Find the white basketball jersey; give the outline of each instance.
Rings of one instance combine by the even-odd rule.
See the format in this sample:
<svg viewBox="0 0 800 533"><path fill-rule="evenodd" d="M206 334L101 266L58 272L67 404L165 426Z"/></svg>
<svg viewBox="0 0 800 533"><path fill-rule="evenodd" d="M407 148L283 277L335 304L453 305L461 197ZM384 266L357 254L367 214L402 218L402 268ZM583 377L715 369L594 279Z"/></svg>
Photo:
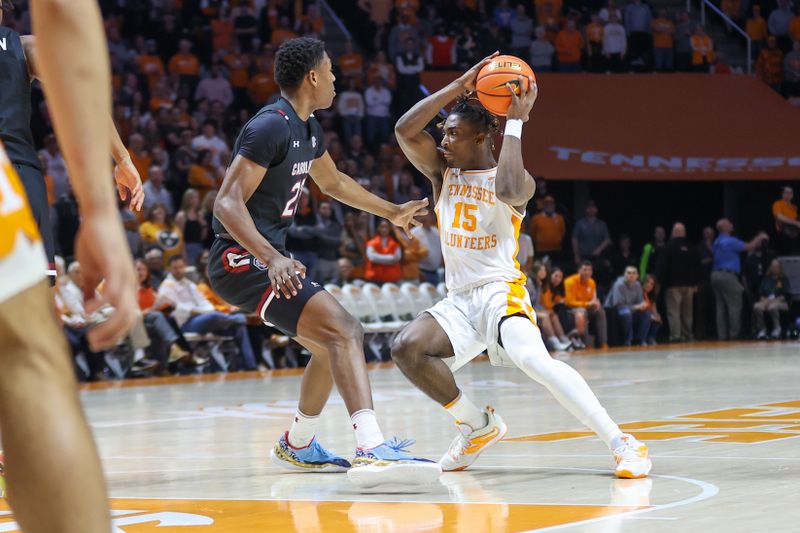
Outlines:
<svg viewBox="0 0 800 533"><path fill-rule="evenodd" d="M526 279L516 259L519 233L524 214L497 199L495 193L496 167L484 170L466 170L447 168L444 174L442 189L435 209L438 218L448 291L459 291L471 289L492 282L511 282L524 284Z"/></svg>
<svg viewBox="0 0 800 533"><path fill-rule="evenodd" d="M24 189L0 142L0 303L46 278L47 265L44 251L36 224L30 210Z"/></svg>

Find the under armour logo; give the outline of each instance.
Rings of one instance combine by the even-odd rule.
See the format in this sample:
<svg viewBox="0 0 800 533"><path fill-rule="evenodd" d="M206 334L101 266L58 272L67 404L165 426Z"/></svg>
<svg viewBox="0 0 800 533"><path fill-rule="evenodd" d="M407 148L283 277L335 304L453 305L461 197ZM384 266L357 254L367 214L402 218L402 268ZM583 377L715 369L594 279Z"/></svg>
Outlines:
<svg viewBox="0 0 800 533"><path fill-rule="evenodd" d="M314 136L312 136L312 148L316 148L317 142L316 137Z"/></svg>
<svg viewBox="0 0 800 533"><path fill-rule="evenodd" d="M0 50L5 51L7 51L7 39L6 37L2 37L4 38L0 39Z"/></svg>
<svg viewBox="0 0 800 533"><path fill-rule="evenodd" d="M300 141L293 141L293 148L299 148L300 146Z"/></svg>
<svg viewBox="0 0 800 533"><path fill-rule="evenodd" d="M312 280L311 285L315 287L320 287L320 284L316 282L313 282Z"/></svg>

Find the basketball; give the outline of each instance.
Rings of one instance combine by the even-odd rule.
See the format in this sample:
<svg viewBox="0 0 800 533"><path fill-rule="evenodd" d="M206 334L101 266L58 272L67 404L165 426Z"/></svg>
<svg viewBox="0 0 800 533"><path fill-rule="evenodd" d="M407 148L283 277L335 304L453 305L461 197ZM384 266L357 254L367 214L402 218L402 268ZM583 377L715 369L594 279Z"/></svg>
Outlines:
<svg viewBox="0 0 800 533"><path fill-rule="evenodd" d="M516 93L520 95L519 76L523 76L523 82L527 91L527 76L533 77L535 81L535 76L530 66L520 58L509 55L501 55L496 57L489 63L482 68L478 74L476 82L476 89L479 100L484 107L492 113L498 116L505 116L511 103L511 96L506 85L510 83L516 87Z"/></svg>

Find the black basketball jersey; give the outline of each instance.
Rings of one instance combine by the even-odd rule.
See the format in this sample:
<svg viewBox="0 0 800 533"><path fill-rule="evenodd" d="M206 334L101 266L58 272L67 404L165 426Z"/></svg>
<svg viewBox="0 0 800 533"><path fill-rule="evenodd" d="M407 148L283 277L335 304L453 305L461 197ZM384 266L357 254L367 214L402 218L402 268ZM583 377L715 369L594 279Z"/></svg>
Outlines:
<svg viewBox="0 0 800 533"><path fill-rule="evenodd" d="M246 206L258 230L276 250L285 254L286 235L294 217L298 202L313 161L325 153L323 129L312 114L306 122L300 119L288 101L282 98L278 102L263 108L244 126L234 145L233 154L242 156L266 168L267 172ZM212 226L215 233L228 232L215 216Z"/></svg>
<svg viewBox="0 0 800 533"><path fill-rule="evenodd" d="M7 154L12 163L31 166L39 169L40 165L33 141L30 124L31 116L31 80L19 33L7 27L0 26L0 138L5 146Z"/></svg>

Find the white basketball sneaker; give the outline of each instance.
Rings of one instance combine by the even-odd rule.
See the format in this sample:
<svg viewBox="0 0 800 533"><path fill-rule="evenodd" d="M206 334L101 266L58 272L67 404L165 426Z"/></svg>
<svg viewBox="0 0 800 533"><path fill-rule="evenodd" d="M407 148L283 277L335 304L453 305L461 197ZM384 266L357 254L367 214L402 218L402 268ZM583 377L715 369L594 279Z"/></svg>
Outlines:
<svg viewBox="0 0 800 533"><path fill-rule="evenodd" d="M475 430L469 425L457 421L456 425L460 433L452 442L448 450L439 461L443 471L457 471L464 470L474 463L485 449L499 441L504 437L507 431L507 427L500 416L496 414L491 406L487 406L485 411L489 423L483 428Z"/></svg>
<svg viewBox="0 0 800 533"><path fill-rule="evenodd" d="M652 467L652 462L649 457L648 448L645 444L639 441L629 434L624 434L622 437L623 443L612 452L617 465L615 470L615 474L617 478L633 479L646 478Z"/></svg>

